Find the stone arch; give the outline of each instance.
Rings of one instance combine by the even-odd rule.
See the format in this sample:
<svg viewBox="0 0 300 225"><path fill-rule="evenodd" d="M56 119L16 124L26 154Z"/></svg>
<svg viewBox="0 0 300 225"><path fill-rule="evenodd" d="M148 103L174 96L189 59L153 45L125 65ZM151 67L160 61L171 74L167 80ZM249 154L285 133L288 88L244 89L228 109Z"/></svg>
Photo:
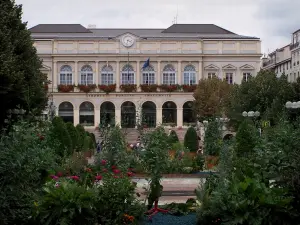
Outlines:
<svg viewBox="0 0 300 225"><path fill-rule="evenodd" d="M59 116L66 122L70 122L74 123L74 107L72 103L68 101L64 101L59 104L58 111L58 116Z"/></svg>
<svg viewBox="0 0 300 225"><path fill-rule="evenodd" d="M94 108L95 110L94 104L89 101L84 101L86 102L82 102L79 107L79 123L84 126L94 126L95 121L94 114Z"/></svg>
<svg viewBox="0 0 300 225"><path fill-rule="evenodd" d="M156 127L156 108L157 110L156 104L152 101L147 101L142 104L142 122L145 126L150 127Z"/></svg>
<svg viewBox="0 0 300 225"><path fill-rule="evenodd" d="M188 126L193 125L196 123L196 119L193 109L193 101L186 101L183 105L183 124Z"/></svg>
<svg viewBox="0 0 300 225"><path fill-rule="evenodd" d="M122 103L121 108L121 126L124 128L134 128L136 125L136 108L135 104L131 101L126 101Z"/></svg>
<svg viewBox="0 0 300 225"><path fill-rule="evenodd" d="M100 107L100 125L103 126L109 126L107 125L114 126L115 124L115 105L110 101L106 101L102 103Z"/></svg>
<svg viewBox="0 0 300 225"><path fill-rule="evenodd" d="M177 106L175 102L171 101L166 101L162 106L162 121L164 125L171 126L176 126L177 124Z"/></svg>

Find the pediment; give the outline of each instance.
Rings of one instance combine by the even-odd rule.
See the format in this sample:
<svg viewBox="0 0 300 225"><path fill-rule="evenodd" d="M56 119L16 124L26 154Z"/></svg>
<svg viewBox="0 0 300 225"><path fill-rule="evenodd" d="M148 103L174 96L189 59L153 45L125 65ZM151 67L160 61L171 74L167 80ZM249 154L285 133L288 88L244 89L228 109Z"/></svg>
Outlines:
<svg viewBox="0 0 300 225"><path fill-rule="evenodd" d="M246 64L242 66L239 68L242 70L254 70L255 68L253 66Z"/></svg>
<svg viewBox="0 0 300 225"><path fill-rule="evenodd" d="M226 65L221 68L224 70L234 70L238 69L234 66L230 64Z"/></svg>
<svg viewBox="0 0 300 225"><path fill-rule="evenodd" d="M211 64L207 66L203 69L208 70L219 70L219 67L216 66L212 64Z"/></svg>

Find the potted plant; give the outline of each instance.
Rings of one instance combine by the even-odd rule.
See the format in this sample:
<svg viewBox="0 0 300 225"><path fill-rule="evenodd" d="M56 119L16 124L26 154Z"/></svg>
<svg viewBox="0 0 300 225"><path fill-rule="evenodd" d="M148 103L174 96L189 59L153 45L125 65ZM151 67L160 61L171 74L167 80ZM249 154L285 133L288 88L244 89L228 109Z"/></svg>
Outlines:
<svg viewBox="0 0 300 225"><path fill-rule="evenodd" d="M66 92L71 92L72 91L73 93L74 89L74 85L64 85L60 84L59 86L58 84L58 91L61 92L68 93Z"/></svg>
<svg viewBox="0 0 300 225"><path fill-rule="evenodd" d="M140 87L143 92L156 92L157 90L158 85L156 84L148 84L150 85L146 84L141 84Z"/></svg>
<svg viewBox="0 0 300 225"><path fill-rule="evenodd" d="M182 90L185 92L194 92L196 90L197 86L198 85L182 85Z"/></svg>
<svg viewBox="0 0 300 225"><path fill-rule="evenodd" d="M94 84L91 84L87 85L78 85L79 90L83 92L87 93L96 89L96 85Z"/></svg>
<svg viewBox="0 0 300 225"><path fill-rule="evenodd" d="M122 84L121 86L120 84L120 89L124 92L136 92L137 88L136 84Z"/></svg>
<svg viewBox="0 0 300 225"><path fill-rule="evenodd" d="M107 94L111 92L114 92L116 89L116 84L111 84L107 85L98 85L98 88L102 91L103 91Z"/></svg>
<svg viewBox="0 0 300 225"><path fill-rule="evenodd" d="M159 87L161 91L169 92L173 92L179 90L180 88L180 86L176 84L172 85L168 85L165 84L161 85Z"/></svg>

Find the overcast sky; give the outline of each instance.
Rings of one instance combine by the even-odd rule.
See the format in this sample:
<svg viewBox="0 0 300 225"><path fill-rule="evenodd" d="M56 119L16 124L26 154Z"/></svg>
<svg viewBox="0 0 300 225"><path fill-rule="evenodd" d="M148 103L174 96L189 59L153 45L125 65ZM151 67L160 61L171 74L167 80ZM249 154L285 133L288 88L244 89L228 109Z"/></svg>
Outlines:
<svg viewBox="0 0 300 225"><path fill-rule="evenodd" d="M300 18L299 14L300 4L300 0L15 0L17 4L23 4L23 20L28 22L28 28L41 23L79 23L85 26L90 24L94 24L99 28L166 28L170 26L178 10L178 16L177 23L208 23L215 24L238 34L260 37L262 41L262 52L267 53L284 46L290 43L291 37L291 33L300 28Z"/></svg>

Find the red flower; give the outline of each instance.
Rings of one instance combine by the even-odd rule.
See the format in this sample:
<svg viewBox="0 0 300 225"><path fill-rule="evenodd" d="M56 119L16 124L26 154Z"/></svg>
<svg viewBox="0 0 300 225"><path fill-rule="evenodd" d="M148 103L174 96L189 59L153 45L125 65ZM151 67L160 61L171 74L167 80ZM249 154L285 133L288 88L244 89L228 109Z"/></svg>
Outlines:
<svg viewBox="0 0 300 225"><path fill-rule="evenodd" d="M63 175L63 173L62 172L58 172L57 175L58 177L62 177Z"/></svg>
<svg viewBox="0 0 300 225"><path fill-rule="evenodd" d="M118 169L117 168L114 164L111 168L114 170L114 169Z"/></svg>
<svg viewBox="0 0 300 225"><path fill-rule="evenodd" d="M54 180L58 180L59 178L59 177L54 175L50 175L50 177Z"/></svg>
<svg viewBox="0 0 300 225"><path fill-rule="evenodd" d="M96 177L95 175L95 179L98 181L102 179L102 176L101 175L97 175Z"/></svg>
<svg viewBox="0 0 300 225"><path fill-rule="evenodd" d="M121 171L117 169L114 169L113 172L115 174L119 174Z"/></svg>
<svg viewBox="0 0 300 225"><path fill-rule="evenodd" d="M77 176L71 176L70 178L76 181L80 180L79 179L79 177Z"/></svg>
<svg viewBox="0 0 300 225"><path fill-rule="evenodd" d="M105 168L103 168L102 171L103 172L105 173L109 171Z"/></svg>
<svg viewBox="0 0 300 225"><path fill-rule="evenodd" d="M106 165L107 163L107 161L105 160L101 160L101 165Z"/></svg>
<svg viewBox="0 0 300 225"><path fill-rule="evenodd" d="M129 177L133 177L134 173L133 175L133 172L127 172L127 176Z"/></svg>

